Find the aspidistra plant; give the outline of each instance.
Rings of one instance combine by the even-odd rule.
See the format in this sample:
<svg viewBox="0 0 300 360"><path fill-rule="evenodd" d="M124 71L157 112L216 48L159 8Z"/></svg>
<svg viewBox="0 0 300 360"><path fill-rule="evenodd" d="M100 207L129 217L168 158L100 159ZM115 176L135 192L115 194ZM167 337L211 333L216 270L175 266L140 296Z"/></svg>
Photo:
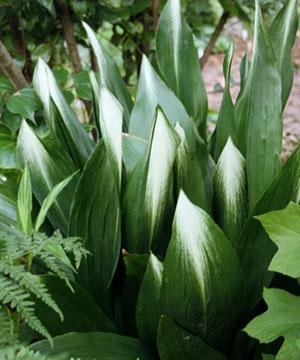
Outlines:
<svg viewBox="0 0 300 360"><path fill-rule="evenodd" d="M48 66L40 59L34 73L34 87L43 104L50 136L41 140L24 121L19 134L18 150L28 167L34 195L40 203L55 185L79 169L81 176L60 194L46 216L53 228L59 228L63 234L82 238L83 245L92 255L83 260L75 279L77 290L70 298L52 278L48 287L65 316L65 321L48 317L41 311L39 315L54 339L54 350L45 341L37 342L30 347L45 354L66 353L66 357L129 359L254 359L261 348L241 331L255 312L262 298L263 284L268 285L273 277L267 270L276 249L254 216L285 207L290 200L298 201L300 169L300 149L296 151L283 166L280 161L282 133L282 113L291 89L293 77L291 54L297 28L297 0L289 0L268 26L264 25L258 0L256 6L253 55L242 63L240 95L234 105L230 93L230 72L234 48L230 46L224 62L225 90L216 130L209 139L207 132L207 98L191 30L182 15L179 0L169 0L162 12L156 36L157 72L147 58L143 58L136 97L132 99L113 61L88 24L83 24L98 62L99 73L91 75L98 142L93 142L65 100Z"/></svg>

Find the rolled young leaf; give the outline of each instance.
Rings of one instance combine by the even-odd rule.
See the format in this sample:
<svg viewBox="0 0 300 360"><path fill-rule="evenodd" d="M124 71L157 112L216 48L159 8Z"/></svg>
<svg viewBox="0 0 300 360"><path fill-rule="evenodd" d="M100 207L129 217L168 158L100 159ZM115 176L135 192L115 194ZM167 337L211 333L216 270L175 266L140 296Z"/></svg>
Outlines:
<svg viewBox="0 0 300 360"><path fill-rule="evenodd" d="M238 259L230 243L225 237L222 231L205 212L191 203L182 191L178 200L174 218L171 241L168 247L165 259L161 295L161 307L162 313L174 319L178 325L190 332L201 337L204 342L218 350L225 352L237 326L244 307L244 293L242 273L240 268Z"/></svg>
<svg viewBox="0 0 300 360"><path fill-rule="evenodd" d="M40 341L35 343L30 346L30 349L38 351L43 355L55 355L59 354L62 356L62 360L69 360L70 358L74 358L84 360L101 360L105 359L124 360L131 360L135 359L148 360L153 360L154 356L151 350L137 339L105 332L92 332L88 333L70 333L55 337L53 340L54 344L52 349L47 341Z"/></svg>
<svg viewBox="0 0 300 360"><path fill-rule="evenodd" d="M178 135L173 127L160 109L158 108L155 118L150 141L148 147L147 152L137 165L129 181L124 197L124 218L126 242L126 251L140 253L149 252L151 248L157 251L160 246L165 247L167 238L165 234L169 229L169 219L173 206L172 192L173 186L173 167L175 159L178 142Z"/></svg>
<svg viewBox="0 0 300 360"><path fill-rule="evenodd" d="M139 337L140 338L151 343L155 344L156 340L156 334L160 317L160 298L162 279L163 265L154 254L150 254L145 274L144 275L139 292L136 310L136 321Z"/></svg>
<svg viewBox="0 0 300 360"><path fill-rule="evenodd" d="M156 39L156 53L159 66L162 73L169 87L174 91L176 95L181 101L199 129L201 137L205 140L207 133L206 117L207 115L207 97L199 63L197 51L194 43L192 31L181 14L180 0L169 0L163 10L159 21Z"/></svg>
<svg viewBox="0 0 300 360"><path fill-rule="evenodd" d="M75 168L70 158L61 156L57 152L49 153L45 147L40 141L24 120L19 133L18 142L18 148L19 154L24 163L27 164L30 174L33 192L41 205L46 197L53 188L58 183L75 172ZM57 197L47 215L49 219L55 228L59 228L65 235L67 231L70 207L73 198L75 183L71 184Z"/></svg>
<svg viewBox="0 0 300 360"><path fill-rule="evenodd" d="M235 146L230 138L229 138L220 156L216 167L216 171L214 177L214 202L216 213L218 223L223 230L226 236L231 242L235 249L238 245L243 228L248 215L247 198L246 167L246 162L244 158Z"/></svg>
<svg viewBox="0 0 300 360"><path fill-rule="evenodd" d="M19 225L22 231L26 234L30 234L32 230L32 213L31 215L32 209L32 191L29 171L27 165L25 165L24 171L21 179L18 191L17 210L18 208L18 219Z"/></svg>
<svg viewBox="0 0 300 360"><path fill-rule="evenodd" d="M71 108L67 102L57 84L54 76L50 69L43 60L39 59L38 63L35 69L33 81L35 89L43 104L47 122L53 133L65 148L74 162L78 167L82 168L90 155L93 149L93 144L87 133Z"/></svg>
<svg viewBox="0 0 300 360"><path fill-rule="evenodd" d="M235 43L231 42L224 58L223 69L225 81L225 87L222 101L215 132L216 140L215 138L214 155L214 159L217 161L227 141L229 136L233 136L234 126L234 106L232 100L230 91L231 73L231 68L234 50L234 44Z"/></svg>
<svg viewBox="0 0 300 360"><path fill-rule="evenodd" d="M120 220L120 211L119 188L115 180L115 172L111 165L111 157L102 139L97 145L93 153L83 170L77 187L71 212L69 228L69 234L79 236L83 239L83 246L93 254L84 260L79 270L78 281L86 290L92 294L97 301L106 311L110 311L109 290L117 265L120 254L121 245Z"/></svg>
<svg viewBox="0 0 300 360"><path fill-rule="evenodd" d="M172 319L162 314L159 324L157 338L157 344L160 357L163 360L197 360L202 358L206 360L225 360L226 358L223 354L206 344L200 337L190 333L176 324Z"/></svg>
<svg viewBox="0 0 300 360"><path fill-rule="evenodd" d="M193 124L181 102L177 99L175 95L166 85L155 71L146 56L143 57L138 85L136 100L136 102L133 108L130 119L129 133L147 140L150 138L157 106L159 105L170 122L174 125L178 123L183 127L188 136L193 130Z"/></svg>
<svg viewBox="0 0 300 360"><path fill-rule="evenodd" d="M243 155L247 161L247 172L249 203L249 208L252 210L270 184L272 180L278 173L280 169L280 157L282 137L281 96L281 80L277 63L268 34L264 27L258 0L256 0L255 29L252 61L244 91L236 104L235 113L235 118L237 130L236 136L234 140Z"/></svg>
<svg viewBox="0 0 300 360"><path fill-rule="evenodd" d="M128 128L129 122L129 118L133 104L130 94L119 72L117 67L112 58L103 47L100 42L97 38L96 35L89 25L83 22L83 24L96 57L99 70L100 80L100 86L104 86L117 98L121 105L124 111L124 117L126 128Z"/></svg>
<svg viewBox="0 0 300 360"><path fill-rule="evenodd" d="M278 13L272 22L269 29L270 37L274 50L275 56L277 57L279 68L281 74L282 88L282 110L283 110L287 102L292 87L294 75L294 67L292 59L292 49L294 45L298 26L297 4L297 0L289 0Z"/></svg>

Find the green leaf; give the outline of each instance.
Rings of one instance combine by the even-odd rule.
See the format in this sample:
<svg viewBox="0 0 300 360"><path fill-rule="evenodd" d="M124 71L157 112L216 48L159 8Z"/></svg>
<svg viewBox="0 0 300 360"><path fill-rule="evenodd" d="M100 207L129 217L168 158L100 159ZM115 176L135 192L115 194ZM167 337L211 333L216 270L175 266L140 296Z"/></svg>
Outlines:
<svg viewBox="0 0 300 360"><path fill-rule="evenodd" d="M123 160L126 170L127 176L129 177L132 173L135 167L139 161L141 159L147 148L147 143L144 139L124 133L122 136L122 142Z"/></svg>
<svg viewBox="0 0 300 360"><path fill-rule="evenodd" d="M141 339L155 344L156 336L160 315L160 296L162 280L163 264L152 254L150 254L145 274L144 275L139 292L136 310L136 321L139 337Z"/></svg>
<svg viewBox="0 0 300 360"><path fill-rule="evenodd" d="M204 84L202 77L196 48L194 44L192 31L182 15L180 5L180 0L169 0L163 10L159 22L156 38L156 53L159 66L161 71L169 86L182 102L190 116L192 117L200 131L201 136L205 141L207 134L207 127L206 123L207 111L207 97Z"/></svg>
<svg viewBox="0 0 300 360"><path fill-rule="evenodd" d="M42 281L45 285L64 316L64 320L62 322L56 314L49 315L46 305L40 301L37 301L35 308L38 317L46 327L52 336L56 336L73 331L79 332L102 331L116 332L116 328L115 327L87 292L76 283L70 283L73 289L73 293L64 281L53 276L42 276Z"/></svg>
<svg viewBox="0 0 300 360"><path fill-rule="evenodd" d="M270 265L269 270L277 272L296 278L300 278L300 205L291 202L285 209L271 212L256 217L261 223L272 240L278 248L278 252L274 256Z"/></svg>
<svg viewBox="0 0 300 360"><path fill-rule="evenodd" d="M150 142L146 153L137 165L129 181L124 197L124 219L126 226L126 251L140 253L149 252L151 248L157 251L167 245L165 233L169 229L168 225L172 210L173 167L175 159L178 142L178 137L175 130L161 110L158 108L156 113Z"/></svg>
<svg viewBox="0 0 300 360"><path fill-rule="evenodd" d="M176 128L181 140L180 145L178 146L176 158L176 179L177 191L178 193L182 189L193 203L206 211L210 214L212 210L213 184L214 162L209 153L206 145L200 137L196 135L195 136L192 144L179 124L177 123Z"/></svg>
<svg viewBox="0 0 300 360"><path fill-rule="evenodd" d="M24 170L20 183L18 193L17 207L18 209L18 220L20 228L27 234L30 234L32 230L32 220L31 216L32 208L32 191L29 170L26 164Z"/></svg>
<svg viewBox="0 0 300 360"><path fill-rule="evenodd" d="M291 91L294 77L294 67L292 57L292 49L294 45L298 26L297 4L297 0L289 0L273 20L269 29L270 36L276 57L277 57L279 68L281 74L282 88L282 109L284 109Z"/></svg>
<svg viewBox="0 0 300 360"><path fill-rule="evenodd" d="M14 114L19 114L24 118L35 122L34 115L34 111L41 109L41 103L39 99L34 91L31 87L27 87L11 96L7 103L7 107L10 112Z"/></svg>
<svg viewBox="0 0 300 360"><path fill-rule="evenodd" d="M299 202L300 186L299 188L300 168L300 147L299 147L288 160L285 164L280 173L274 180L260 201L250 215L245 227L237 248L237 251L245 277L247 305L249 312L256 306L262 295L263 283L268 284L271 278L266 279L267 270L272 258L276 252L276 248L262 227L258 220L253 217L270 211L282 209L287 206L290 201Z"/></svg>
<svg viewBox="0 0 300 360"><path fill-rule="evenodd" d="M76 172L54 186L44 200L39 211L35 224L35 230L37 233L45 220L48 212L51 207L58 196L64 189L72 180L74 176L78 174L78 170Z"/></svg>
<svg viewBox="0 0 300 360"><path fill-rule="evenodd" d="M24 120L19 133L18 142L18 149L20 156L25 164L27 164L30 174L33 191L40 204L42 203L54 186L75 172L75 168L70 158L61 156L58 152L53 152L49 153L45 147L40 141ZM74 194L74 189L75 183L72 184L65 189L65 191L60 194L54 202L47 215L49 219L55 228L59 228L64 234L67 232L67 227L70 209L70 205Z"/></svg>
<svg viewBox="0 0 300 360"><path fill-rule="evenodd" d="M53 0L37 0L37 2L39 2L41 6L45 7L51 14L51 15L56 16L56 12Z"/></svg>
<svg viewBox="0 0 300 360"><path fill-rule="evenodd" d="M216 127L215 134L214 158L216 161L219 157L227 141L229 136L233 135L234 125L234 106L232 100L230 91L231 77L231 68L234 51L234 44L235 43L231 42L224 58L223 69L225 81L225 88Z"/></svg>
<svg viewBox="0 0 300 360"><path fill-rule="evenodd" d="M270 41L268 34L264 27L258 0L256 2L255 27L252 62L244 90L236 105L235 114L235 118L237 130L235 141L239 149L247 160L247 173L249 200L249 206L252 210L262 196L271 182L278 173L280 169L280 157L282 137L281 96L281 81L275 56Z"/></svg>
<svg viewBox="0 0 300 360"><path fill-rule="evenodd" d="M18 168L17 156L16 145L16 140L13 136L9 129L2 125L0 125L0 168L5 169L11 169Z"/></svg>
<svg viewBox="0 0 300 360"><path fill-rule="evenodd" d="M99 126L107 151L110 156L110 161L113 172L114 172L115 180L120 190L122 174L122 128L123 112L121 106L117 100L107 89L102 87L100 90L99 99Z"/></svg>
<svg viewBox="0 0 300 360"><path fill-rule="evenodd" d="M5 181L0 181L0 225L4 224L16 227L17 225L17 195L18 189L15 181L12 183L6 179Z"/></svg>
<svg viewBox="0 0 300 360"><path fill-rule="evenodd" d="M86 161L90 155L93 149L93 145L91 140L82 125L77 118L74 112L69 105L64 97L57 84L53 74L50 69L43 60L39 59L38 63L35 69L33 82L35 89L43 104L47 122L52 131L55 136L66 149L74 162L79 167L83 167Z"/></svg>
<svg viewBox="0 0 300 360"><path fill-rule="evenodd" d="M120 75L116 65L113 60L110 54L108 54L101 44L96 35L91 28L87 24L83 22L84 27L96 57L99 70L100 74L100 85L107 87L110 92L116 97L122 106L124 113L124 120L127 128L129 124L129 118L131 110L133 105L131 97L121 76Z"/></svg>
<svg viewBox="0 0 300 360"><path fill-rule="evenodd" d="M225 360L226 358L223 354L214 349L204 342L201 338L190 333L179 326L170 318L164 315L160 319L157 338L157 342L160 358L163 360L177 359L175 360L197 360L202 358L206 360Z"/></svg>
<svg viewBox="0 0 300 360"><path fill-rule="evenodd" d="M90 333L69 333L54 338L54 346L52 349L46 341L40 341L30 346L30 349L41 352L41 354L48 355L67 354L61 359L69 360L70 357L79 358L82 360L107 360L111 359L116 360L131 360L135 359L146 360L153 360L154 354L144 345L140 341L136 339L114 334L102 332L94 332Z"/></svg>
<svg viewBox="0 0 300 360"><path fill-rule="evenodd" d="M172 238L168 248L164 264L161 298L161 305L162 313L174 319L178 325L190 332L201 337L207 344L221 351L225 351L240 319L240 315L243 310L244 296L243 281L238 259L230 243L225 237L222 231L204 211L191 203L183 192L181 192L178 201L175 213L172 232Z"/></svg>
<svg viewBox="0 0 300 360"><path fill-rule="evenodd" d="M291 294L283 290L277 289L266 289L264 291L264 298L268 306L268 310L251 321L244 330L251 336L254 337L263 343L269 343L275 340L279 337L284 337L284 342L277 355L275 360L298 360L300 356L300 347L296 345L300 340L300 320L299 316L300 312L300 297Z"/></svg>
<svg viewBox="0 0 300 360"><path fill-rule="evenodd" d="M176 97L174 94L166 85L157 74L146 56L143 56L138 85L136 101L131 114L130 120L129 133L147 140L150 138L153 125L153 121L158 104L170 122L174 125L178 123L182 126L187 133L187 136L190 138L189 134L193 132L193 124L181 102Z"/></svg>
<svg viewBox="0 0 300 360"><path fill-rule="evenodd" d="M83 261L79 270L78 279L81 285L94 296L101 305L107 310L109 306L108 291L116 269L120 254L121 244L120 221L121 217L120 210L119 188L114 177L115 173L111 163L111 157L102 140L97 145L94 151L83 170L76 191L70 219L69 234L79 236L83 239L83 246L93 254Z"/></svg>
<svg viewBox="0 0 300 360"><path fill-rule="evenodd" d="M227 237L235 249L240 240L240 236L248 215L247 206L247 201L246 166L246 161L235 146L230 138L229 138L219 158L216 168L214 179L214 203L216 211L216 215L217 221Z"/></svg>

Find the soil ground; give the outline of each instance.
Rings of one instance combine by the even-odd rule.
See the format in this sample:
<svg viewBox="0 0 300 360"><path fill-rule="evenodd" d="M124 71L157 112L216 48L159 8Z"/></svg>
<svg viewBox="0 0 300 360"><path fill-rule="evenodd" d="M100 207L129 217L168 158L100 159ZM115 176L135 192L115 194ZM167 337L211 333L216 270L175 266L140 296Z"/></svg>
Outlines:
<svg viewBox="0 0 300 360"><path fill-rule="evenodd" d="M284 129L283 152L282 156L285 160L288 156L295 148L300 141L300 116L299 112L300 106L300 32L298 32L295 46L293 52L293 58L295 66L295 75L293 88L287 105L284 114ZM235 52L232 67L232 82L231 91L233 99L236 99L239 89L239 66L242 59L247 50L251 52L252 43L252 39L242 35L244 34L242 26L237 19L233 18L226 26L224 30L224 35L234 40L235 44ZM208 93L208 101L210 109L219 110L223 94L223 93L215 90L218 83L224 86L223 69L223 62L224 54L212 54L204 68L203 75Z"/></svg>

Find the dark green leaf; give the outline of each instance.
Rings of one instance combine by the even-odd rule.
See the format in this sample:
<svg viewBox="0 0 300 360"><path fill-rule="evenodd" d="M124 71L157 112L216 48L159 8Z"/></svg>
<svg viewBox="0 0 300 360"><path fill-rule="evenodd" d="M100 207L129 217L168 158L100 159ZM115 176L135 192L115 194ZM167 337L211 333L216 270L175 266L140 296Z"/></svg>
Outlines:
<svg viewBox="0 0 300 360"><path fill-rule="evenodd" d="M240 238L243 227L247 219L248 214L247 207L247 199L246 168L246 161L235 146L230 138L229 138L219 158L216 168L214 179L214 205L215 205L217 221L227 237L231 242L234 248L236 248Z"/></svg>
<svg viewBox="0 0 300 360"><path fill-rule="evenodd" d="M225 351L238 324L243 307L244 299L243 279L238 259L230 243L225 237L222 231L205 212L191 203L183 192L181 192L176 208L172 232L172 238L168 248L164 264L161 298L162 313L174 319L180 326L196 335L200 336L207 344L221 351Z"/></svg>
<svg viewBox="0 0 300 360"><path fill-rule="evenodd" d="M144 253L149 252L151 248L157 251L159 247L166 245L166 238L164 232L168 230L168 225L172 207L173 167L175 159L178 142L178 137L175 130L160 109L158 109L155 118L151 137L147 151L135 168L128 184L124 197L124 219L126 226L125 230L126 242L126 249L130 252Z"/></svg>
<svg viewBox="0 0 300 360"><path fill-rule="evenodd" d="M135 359L146 360L153 360L155 355L144 345L139 340L115 334L99 332L95 332L93 333L71 333L59 336L54 338L54 346L52 349L47 341L40 341L30 346L30 349L38 351L43 354L47 355L66 354L63 359L68 360L72 357L81 359L82 360L131 360Z"/></svg>
<svg viewBox="0 0 300 360"><path fill-rule="evenodd" d="M164 315L160 319L157 338L157 344L161 360L197 360L201 359L210 360L225 360L226 358L223 354L214 349L204 342L201 338L190 333L179 326L170 318Z"/></svg>
<svg viewBox="0 0 300 360"><path fill-rule="evenodd" d="M83 167L83 166L93 150L93 145L91 140L64 97L61 92L50 69L40 58L35 70L33 82L37 93L42 101L47 121L53 133L56 137L66 149L76 165L79 167Z"/></svg>
<svg viewBox="0 0 300 360"><path fill-rule="evenodd" d="M5 169L9 169L18 168L17 156L16 145L16 140L12 134L9 130L9 129L2 125L0 125L0 168Z"/></svg>
<svg viewBox="0 0 300 360"><path fill-rule="evenodd" d="M225 81L225 88L216 127L214 154L214 159L217 161L227 141L229 136L233 135L234 125L234 107L230 93L231 67L233 57L234 49L234 44L231 42L227 52L224 59L223 69Z"/></svg>
<svg viewBox="0 0 300 360"><path fill-rule="evenodd" d="M207 98L204 84L201 73L197 52L194 43L192 31L181 14L180 4L180 0L169 0L162 12L160 19L156 37L156 53L160 69L169 86L175 93L182 102L190 116L192 117L200 131L201 136L205 141L207 133L206 117L207 115Z"/></svg>
<svg viewBox="0 0 300 360"><path fill-rule="evenodd" d="M285 107L292 87L294 75L294 67L292 59L292 49L294 45L298 26L297 0L289 0L273 20L270 26L270 36L276 57L277 57L279 68L281 74L282 88L282 110Z"/></svg>
<svg viewBox="0 0 300 360"><path fill-rule="evenodd" d="M247 173L249 200L249 206L251 210L260 199L273 179L278 173L280 169L280 157L282 137L281 98L281 81L275 56L270 41L268 34L264 27L258 0L256 0L255 31L252 61L244 91L237 103L235 111L235 118L237 129L237 134L234 140L238 146L239 149L247 160Z"/></svg>
<svg viewBox="0 0 300 360"><path fill-rule="evenodd" d="M40 204L41 204L54 186L70 175L76 170L70 158L59 156L59 154L52 152L50 154L44 146L33 132L25 121L24 121L20 130L18 141L18 149L20 156L27 165L29 169L33 191ZM55 228L59 228L63 233L67 233L67 228L71 202L73 198L75 184L73 181L58 197L49 211L47 216Z"/></svg>
<svg viewBox="0 0 300 360"><path fill-rule="evenodd" d="M129 118L132 107L132 100L130 95L123 80L120 75L116 65L113 60L111 56L103 47L93 31L86 23L82 23L86 31L96 57L99 70L100 74L100 85L107 87L110 92L116 97L122 106L124 113L124 118L127 128L129 124Z"/></svg>
<svg viewBox="0 0 300 360"><path fill-rule="evenodd" d="M53 313L50 317L46 305L40 301L37 302L36 307L36 312L38 317L46 327L53 337L72 331L82 332L101 331L106 331L115 332L116 328L115 327L87 292L76 283L71 283L73 289L73 293L65 282L53 276L44 276L42 281L46 286L64 316L63 322L60 317Z"/></svg>
<svg viewBox="0 0 300 360"><path fill-rule="evenodd" d="M150 254L145 274L139 292L136 310L136 321L139 337L144 340L155 344L156 336L160 315L160 296L162 280L163 264L152 254Z"/></svg>
<svg viewBox="0 0 300 360"><path fill-rule="evenodd" d="M72 209L70 221L69 234L79 236L83 239L83 246L93 254L84 260L79 270L79 280L82 286L92 294L103 307L108 308L108 291L117 266L121 248L120 219L120 209L118 185L114 179L114 169L111 164L109 154L103 141L97 144L92 155L85 166L78 184Z"/></svg>

